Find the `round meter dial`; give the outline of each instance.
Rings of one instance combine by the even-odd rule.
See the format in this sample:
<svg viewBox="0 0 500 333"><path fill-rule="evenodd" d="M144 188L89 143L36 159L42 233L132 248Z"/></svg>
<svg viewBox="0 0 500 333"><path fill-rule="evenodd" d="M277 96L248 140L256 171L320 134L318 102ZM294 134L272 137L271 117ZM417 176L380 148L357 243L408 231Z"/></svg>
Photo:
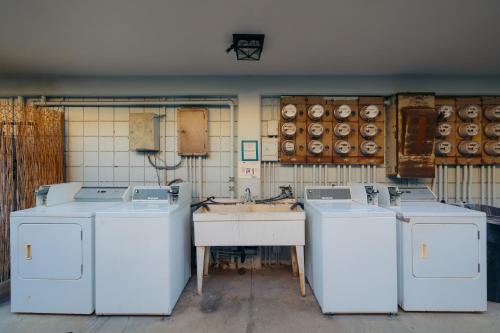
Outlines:
<svg viewBox="0 0 500 333"><path fill-rule="evenodd" d="M360 146L361 153L364 155L375 155L379 149L379 146L373 141L363 141Z"/></svg>
<svg viewBox="0 0 500 333"><path fill-rule="evenodd" d="M472 123L468 123L464 124L461 124L458 129L458 132L460 136L464 138L471 137L478 135L480 131L480 127L478 124Z"/></svg>
<svg viewBox="0 0 500 333"><path fill-rule="evenodd" d="M359 114L362 119L366 121L370 121L373 120L379 116L380 112L379 107L375 105L367 105L369 106L364 106L361 110Z"/></svg>
<svg viewBox="0 0 500 333"><path fill-rule="evenodd" d="M295 145L294 141L288 140L287 140L282 143L282 151L287 155L293 155L295 152Z"/></svg>
<svg viewBox="0 0 500 333"><path fill-rule="evenodd" d="M500 137L500 123L490 123L486 125L484 131L486 135L487 136L491 138L496 138Z"/></svg>
<svg viewBox="0 0 500 333"><path fill-rule="evenodd" d="M451 105L442 105L437 108L437 109L440 119L445 120L451 118L454 112L454 107Z"/></svg>
<svg viewBox="0 0 500 333"><path fill-rule="evenodd" d="M334 111L334 117L338 120L345 120L351 116L352 112L352 110L350 106L346 104L345 104L338 106Z"/></svg>
<svg viewBox="0 0 500 333"><path fill-rule="evenodd" d="M284 123L281 128L282 133L285 137L290 138L294 137L297 131L297 128L295 124L290 122L286 122L288 123Z"/></svg>
<svg viewBox="0 0 500 333"><path fill-rule="evenodd" d="M315 154L319 154L324 151L324 146L322 142L317 140L311 140L308 145L308 149L310 153Z"/></svg>
<svg viewBox="0 0 500 333"><path fill-rule="evenodd" d="M449 136L452 132L452 128L453 128L451 124L446 122L441 122L443 123L439 123L436 130L436 136L439 137L444 137Z"/></svg>
<svg viewBox="0 0 500 333"><path fill-rule="evenodd" d="M460 143L458 147L459 152L463 155L469 156L476 155L480 152L481 147L479 143L479 142L469 140L465 140L461 142Z"/></svg>
<svg viewBox="0 0 500 333"><path fill-rule="evenodd" d="M345 137L349 135L351 131L351 128L349 124L347 123L337 123L334 128L334 132L337 137Z"/></svg>
<svg viewBox="0 0 500 333"><path fill-rule="evenodd" d="M324 130L324 126L320 123L311 123L308 127L308 132L311 137L315 137L315 138L319 137L323 134Z"/></svg>
<svg viewBox="0 0 500 333"><path fill-rule="evenodd" d="M310 106L308 109L308 115L310 119L314 120L318 120L322 118L325 112L325 110L323 106L319 104L317 104Z"/></svg>
<svg viewBox="0 0 500 333"><path fill-rule="evenodd" d="M281 111L282 117L287 120L292 120L296 118L297 114L297 107L293 104L288 104L284 106Z"/></svg>
<svg viewBox="0 0 500 333"><path fill-rule="evenodd" d="M378 128L376 124L370 123L369 123L361 126L360 130L359 130L362 137L367 138L372 138L376 136L378 132Z"/></svg>
<svg viewBox="0 0 500 333"><path fill-rule="evenodd" d="M500 121L500 105L494 105L492 106L488 106L485 111L484 114L484 115L488 120L493 121Z"/></svg>
<svg viewBox="0 0 500 333"><path fill-rule="evenodd" d="M459 110L458 114L461 119L465 121L469 121L473 119L478 118L481 112L481 107L478 105L468 105L463 107Z"/></svg>
<svg viewBox="0 0 500 333"><path fill-rule="evenodd" d="M440 141L436 142L435 149L435 151L436 155L441 156L445 156L449 155L452 151L453 146L452 146L451 142L442 140L444 141Z"/></svg>
<svg viewBox="0 0 500 333"><path fill-rule="evenodd" d="M487 141L485 145L484 144L484 149L485 153L491 156L500 156L500 141Z"/></svg>
<svg viewBox="0 0 500 333"><path fill-rule="evenodd" d="M348 141L342 140L338 140L340 141L336 141L334 145L334 149L337 154L343 155L348 154L351 150L351 146Z"/></svg>

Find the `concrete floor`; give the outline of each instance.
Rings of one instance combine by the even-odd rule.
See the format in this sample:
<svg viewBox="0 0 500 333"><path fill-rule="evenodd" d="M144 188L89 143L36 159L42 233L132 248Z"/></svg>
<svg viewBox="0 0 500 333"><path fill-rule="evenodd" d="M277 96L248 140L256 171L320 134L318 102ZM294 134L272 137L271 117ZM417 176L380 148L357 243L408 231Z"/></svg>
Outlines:
<svg viewBox="0 0 500 333"><path fill-rule="evenodd" d="M126 333L181 332L185 333L198 332L223 333L253 332L278 333L305 332L309 333L322 332L357 332L423 332L427 333L438 332L469 332L500 332L500 304L488 303L488 313L474 314L454 313L405 313L401 311L396 316L380 315L322 315L319 306L308 287L305 299L299 296L298 280L292 277L286 268L276 268L238 275L235 271L216 272L205 279L203 297L197 296L195 276L193 276L170 317L109 317L58 315L45 315L11 314L9 300L4 300L0 305L0 333Z"/></svg>

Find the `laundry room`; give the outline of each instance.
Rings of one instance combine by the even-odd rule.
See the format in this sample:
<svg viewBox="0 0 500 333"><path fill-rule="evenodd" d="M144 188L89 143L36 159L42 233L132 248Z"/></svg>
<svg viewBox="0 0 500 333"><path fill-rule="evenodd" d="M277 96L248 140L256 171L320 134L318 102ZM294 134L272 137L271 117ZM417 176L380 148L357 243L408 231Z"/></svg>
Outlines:
<svg viewBox="0 0 500 333"><path fill-rule="evenodd" d="M469 3L388 0L376 1L251 2L220 0L214 2L117 0L76 2L0 1L0 332L283 332L367 331L372 332L499 332L500 306L500 48L494 42L499 4L485 0Z"/></svg>

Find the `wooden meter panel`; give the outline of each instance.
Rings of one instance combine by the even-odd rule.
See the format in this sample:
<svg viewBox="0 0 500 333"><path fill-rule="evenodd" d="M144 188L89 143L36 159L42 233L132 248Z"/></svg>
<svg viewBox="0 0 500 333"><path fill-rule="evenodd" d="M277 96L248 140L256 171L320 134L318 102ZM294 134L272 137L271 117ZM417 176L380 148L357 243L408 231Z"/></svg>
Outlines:
<svg viewBox="0 0 500 333"><path fill-rule="evenodd" d="M177 120L178 142L178 154L182 156L204 156L208 154L208 109L189 108L177 110Z"/></svg>
<svg viewBox="0 0 500 333"><path fill-rule="evenodd" d="M482 107L483 111L482 120L482 158L483 164L489 165L500 164L500 97L482 97Z"/></svg>
<svg viewBox="0 0 500 333"><path fill-rule="evenodd" d="M457 147L456 140L456 107L454 98L436 97L435 106L438 116L435 138L435 160L437 165L452 165L456 164Z"/></svg>
<svg viewBox="0 0 500 333"><path fill-rule="evenodd" d="M482 158L482 132L481 128L482 122L482 102L480 97L465 97L463 98L456 98L455 102L456 108L456 134L457 160L457 164L462 165L468 164L475 165L481 164Z"/></svg>
<svg viewBox="0 0 500 333"><path fill-rule="evenodd" d="M358 133L359 158L358 163L361 164L384 164L384 129L385 109L383 97L360 97L358 106L359 110Z"/></svg>

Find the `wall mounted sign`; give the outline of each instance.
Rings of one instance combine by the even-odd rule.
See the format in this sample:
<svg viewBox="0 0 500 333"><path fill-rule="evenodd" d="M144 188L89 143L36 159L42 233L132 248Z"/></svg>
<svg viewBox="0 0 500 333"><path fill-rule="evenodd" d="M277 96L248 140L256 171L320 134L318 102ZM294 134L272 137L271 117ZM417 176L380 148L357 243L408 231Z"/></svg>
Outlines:
<svg viewBox="0 0 500 333"><path fill-rule="evenodd" d="M242 140L241 143L241 161L257 161L259 160L258 151L258 141L256 140Z"/></svg>

